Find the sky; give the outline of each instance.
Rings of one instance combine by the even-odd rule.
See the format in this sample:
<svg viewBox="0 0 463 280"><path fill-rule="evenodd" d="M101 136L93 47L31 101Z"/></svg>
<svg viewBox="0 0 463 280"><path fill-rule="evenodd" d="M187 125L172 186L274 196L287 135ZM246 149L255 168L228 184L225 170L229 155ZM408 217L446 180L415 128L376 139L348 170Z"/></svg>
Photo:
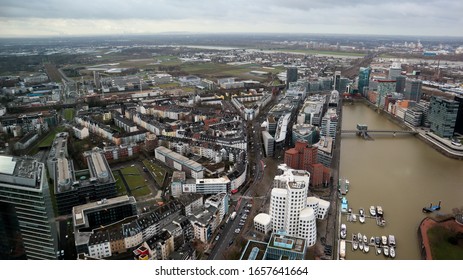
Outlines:
<svg viewBox="0 0 463 280"><path fill-rule="evenodd" d="M141 34L152 34L182 32L201 33L288 33L351 34L441 36L463 36L463 1L459 0L339 0L166 0L32 0L25 1L11 0L0 0L0 37L63 36Z"/></svg>

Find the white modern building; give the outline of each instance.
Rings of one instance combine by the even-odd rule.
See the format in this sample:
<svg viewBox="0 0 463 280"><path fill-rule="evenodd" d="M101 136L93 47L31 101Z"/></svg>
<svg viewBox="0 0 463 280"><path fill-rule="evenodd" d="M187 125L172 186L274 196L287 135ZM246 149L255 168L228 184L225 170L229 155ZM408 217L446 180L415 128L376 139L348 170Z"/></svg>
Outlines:
<svg viewBox="0 0 463 280"><path fill-rule="evenodd" d="M316 197L311 196L307 198L307 207L309 207L313 209L314 210L314 214L316 218L322 220L326 218L330 206L330 202Z"/></svg>
<svg viewBox="0 0 463 280"><path fill-rule="evenodd" d="M289 168L284 163L278 167L283 173L274 177L274 187L271 193L270 207L269 214L271 218L272 227L274 232L281 231L285 231L289 236L304 238L307 242L307 246L314 246L316 238L316 229L315 216L313 208L307 208L307 196L310 178L310 173L303 170L297 170Z"/></svg>
<svg viewBox="0 0 463 280"><path fill-rule="evenodd" d="M323 118L322 118L320 134L322 136L327 136L331 137L335 139L337 127L338 125L338 116L335 108L330 108L325 114Z"/></svg>
<svg viewBox="0 0 463 280"><path fill-rule="evenodd" d="M260 213L254 217L254 227L256 231L266 234L269 233L272 229L272 227L271 216L265 213Z"/></svg>

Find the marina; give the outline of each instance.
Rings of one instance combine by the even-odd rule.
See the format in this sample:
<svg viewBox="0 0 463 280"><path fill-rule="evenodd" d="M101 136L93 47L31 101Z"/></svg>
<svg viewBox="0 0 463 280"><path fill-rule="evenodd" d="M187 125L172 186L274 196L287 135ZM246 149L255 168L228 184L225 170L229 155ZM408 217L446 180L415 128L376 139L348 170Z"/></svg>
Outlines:
<svg viewBox="0 0 463 280"><path fill-rule="evenodd" d="M368 254L370 249L374 251L376 256L384 255L387 258L396 258L396 241L395 236L391 234L378 236L372 235L368 239L368 235L360 232L351 234L351 239L347 240L347 227L345 223L341 223L340 226L339 238L340 236L339 251L339 259L347 259L346 248L346 244L350 244L352 252L359 251ZM358 217L360 224L364 224L367 219L373 219L379 227L383 227L387 224L384 218L384 211L382 206L370 206L368 209L369 216L363 207L358 208L358 214L355 214L353 209L349 207L347 198L345 195L341 197L341 208L340 210L341 218L344 216L348 222L355 223ZM340 186L342 182L350 182L346 179L340 180ZM341 195L341 189L346 190L340 187L340 193Z"/></svg>

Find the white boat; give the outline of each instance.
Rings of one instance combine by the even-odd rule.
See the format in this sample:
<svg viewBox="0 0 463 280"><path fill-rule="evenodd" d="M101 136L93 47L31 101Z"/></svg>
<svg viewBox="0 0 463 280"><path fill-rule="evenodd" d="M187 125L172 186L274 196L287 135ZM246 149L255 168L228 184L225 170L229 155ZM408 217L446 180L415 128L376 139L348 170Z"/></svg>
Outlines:
<svg viewBox="0 0 463 280"><path fill-rule="evenodd" d="M370 240L370 244L374 245L375 243L375 237L371 237Z"/></svg>
<svg viewBox="0 0 463 280"><path fill-rule="evenodd" d="M390 235L389 234L388 239L389 246L394 247L396 246L395 237L394 235Z"/></svg>
<svg viewBox="0 0 463 280"><path fill-rule="evenodd" d="M356 222L357 220L357 215L355 214L351 214L351 220L352 222Z"/></svg>
<svg viewBox="0 0 463 280"><path fill-rule="evenodd" d="M340 245L340 249L339 254L341 258L345 258L346 252L346 242L345 240L341 240Z"/></svg>
<svg viewBox="0 0 463 280"><path fill-rule="evenodd" d="M363 215L364 217L365 213L363 208L360 208L359 210L359 214L362 216Z"/></svg>
<svg viewBox="0 0 463 280"><path fill-rule="evenodd" d="M366 235L364 235L363 238L363 243L368 244L368 239Z"/></svg>
<svg viewBox="0 0 463 280"><path fill-rule="evenodd" d="M364 252L367 253L369 252L369 248L370 249L368 244L365 244L364 247Z"/></svg>
<svg viewBox="0 0 463 280"><path fill-rule="evenodd" d="M395 249L394 247L390 247L389 249L389 253L391 258L395 258L396 254Z"/></svg>
<svg viewBox="0 0 463 280"><path fill-rule="evenodd" d="M363 238L362 240L363 237L361 233L358 233L357 235L357 239L359 242L363 242Z"/></svg>
<svg viewBox="0 0 463 280"><path fill-rule="evenodd" d="M369 208L370 214L372 216L376 216L376 210L375 206L370 206L370 210Z"/></svg>
<svg viewBox="0 0 463 280"><path fill-rule="evenodd" d="M363 215L359 215L359 219L360 223L363 223L361 224L365 223L365 216Z"/></svg>
<svg viewBox="0 0 463 280"><path fill-rule="evenodd" d="M359 246L359 243L357 241L353 241L352 245L353 249L353 250L357 250Z"/></svg>
<svg viewBox="0 0 463 280"><path fill-rule="evenodd" d="M386 257L390 256L389 255L389 247L388 246L384 246L383 248L383 252Z"/></svg>
<svg viewBox="0 0 463 280"><path fill-rule="evenodd" d="M363 242L359 242L358 247L362 252L364 250L364 246Z"/></svg>
<svg viewBox="0 0 463 280"><path fill-rule="evenodd" d="M345 239L347 235L347 229L345 224L341 224L340 235L341 239Z"/></svg>
<svg viewBox="0 0 463 280"><path fill-rule="evenodd" d="M382 238L382 245L385 246L387 245L387 237L385 236L380 237Z"/></svg>
<svg viewBox="0 0 463 280"><path fill-rule="evenodd" d="M377 246L379 247L376 247L376 255L380 255L382 252L382 251L381 247Z"/></svg>
<svg viewBox="0 0 463 280"><path fill-rule="evenodd" d="M383 216L383 210L381 206L377 206L376 209L376 214L379 216Z"/></svg>

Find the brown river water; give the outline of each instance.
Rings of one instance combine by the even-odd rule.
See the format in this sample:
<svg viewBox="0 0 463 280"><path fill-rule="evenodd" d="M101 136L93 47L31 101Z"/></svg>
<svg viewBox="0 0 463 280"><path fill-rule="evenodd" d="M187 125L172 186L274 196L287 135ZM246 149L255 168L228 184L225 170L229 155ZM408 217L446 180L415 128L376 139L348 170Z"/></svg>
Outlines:
<svg viewBox="0 0 463 280"><path fill-rule="evenodd" d="M418 227L423 218L444 213L452 213L452 208L463 207L463 161L448 158L436 151L414 136L410 135L397 136L387 135L373 135L374 141L368 141L354 135L342 135L340 165L339 176L350 180L350 188L347 196L348 202L354 213L358 214L359 208L364 208L368 216L370 205L382 206L387 226L381 227L377 226L375 220L367 218L364 224L358 222L348 222L344 214L341 221L347 225L347 240L351 240L352 233L363 233L369 237L393 234L396 239L396 259L409 260L420 259L420 246L417 233ZM343 110L342 130L354 130L357 123L367 124L369 129L399 129L397 125L374 111L363 104L344 105ZM376 255L374 248L370 248L370 253L365 253L352 250L351 244L346 245L346 259L373 260L385 260L384 255ZM440 211L429 214L422 213L422 208L431 204L436 204L442 200L442 207Z"/></svg>

